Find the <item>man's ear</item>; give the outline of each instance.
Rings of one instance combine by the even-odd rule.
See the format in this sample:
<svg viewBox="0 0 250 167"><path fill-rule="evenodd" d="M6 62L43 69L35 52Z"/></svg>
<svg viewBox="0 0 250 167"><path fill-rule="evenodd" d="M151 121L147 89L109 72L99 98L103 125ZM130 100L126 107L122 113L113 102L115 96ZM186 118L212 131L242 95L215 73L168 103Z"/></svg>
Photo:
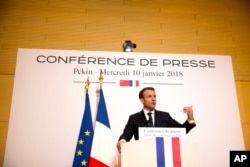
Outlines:
<svg viewBox="0 0 250 167"><path fill-rule="evenodd" d="M140 98L141 103L143 104L144 103L144 99L142 98Z"/></svg>

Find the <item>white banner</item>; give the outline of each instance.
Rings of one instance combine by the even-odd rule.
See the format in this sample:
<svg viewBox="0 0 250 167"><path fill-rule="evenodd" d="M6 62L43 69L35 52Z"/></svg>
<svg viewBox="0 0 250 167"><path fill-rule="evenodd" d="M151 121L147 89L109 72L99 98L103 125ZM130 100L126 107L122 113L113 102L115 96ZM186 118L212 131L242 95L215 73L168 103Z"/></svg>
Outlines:
<svg viewBox="0 0 250 167"><path fill-rule="evenodd" d="M152 138L160 137L167 138L177 137L178 138L186 138L187 134L186 133L186 129L184 128L170 128L154 127L139 127L139 140L143 139Z"/></svg>
<svg viewBox="0 0 250 167"><path fill-rule="evenodd" d="M157 96L157 109L169 112L173 118L182 123L187 119L181 108L192 104L197 125L186 137L199 144L201 167L222 166L229 166L229 150L243 150L244 146L240 120L235 88L231 57L227 56L175 54L111 52L57 50L29 49L19 49L18 52L14 87L4 166L9 167L26 167L30 166L53 167L57 166L67 167L72 165L77 140L84 109L85 95L85 82L88 76L91 83L89 91L93 121L95 118L97 107L99 82L98 77L102 69L104 78L103 88L115 146L119 136L122 132L130 114L140 111L142 107L138 97L139 92L143 87L150 86L155 87Z"/></svg>

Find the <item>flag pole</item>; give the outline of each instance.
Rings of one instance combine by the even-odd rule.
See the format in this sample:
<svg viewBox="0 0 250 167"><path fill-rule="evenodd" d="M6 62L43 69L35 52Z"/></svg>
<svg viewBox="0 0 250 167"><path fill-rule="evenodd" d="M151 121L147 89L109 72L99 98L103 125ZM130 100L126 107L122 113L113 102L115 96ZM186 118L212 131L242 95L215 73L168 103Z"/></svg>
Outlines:
<svg viewBox="0 0 250 167"><path fill-rule="evenodd" d="M72 167L87 166L88 166L89 162L92 145L93 136L94 132L92 120L91 110L89 97L88 92L90 83L89 78L89 76L85 82L85 105L84 112L83 116L79 133L75 151L75 154Z"/></svg>
<svg viewBox="0 0 250 167"><path fill-rule="evenodd" d="M90 85L89 78L90 77L88 77L85 83L85 92L88 93L89 85Z"/></svg>
<svg viewBox="0 0 250 167"><path fill-rule="evenodd" d="M100 84L100 89L102 89L102 86L104 78L102 74L103 74L102 70L100 70L99 82Z"/></svg>

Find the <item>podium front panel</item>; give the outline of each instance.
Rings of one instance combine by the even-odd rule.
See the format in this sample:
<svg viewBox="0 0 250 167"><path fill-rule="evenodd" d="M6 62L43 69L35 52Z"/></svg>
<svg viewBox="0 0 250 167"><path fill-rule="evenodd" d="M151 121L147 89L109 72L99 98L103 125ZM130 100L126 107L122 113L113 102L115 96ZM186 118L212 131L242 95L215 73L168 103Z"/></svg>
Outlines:
<svg viewBox="0 0 250 167"><path fill-rule="evenodd" d="M122 144L121 159L121 167L142 167L140 166L147 167L191 167L189 166L195 167L199 167L198 145L186 139L174 138L150 138L146 139L124 143Z"/></svg>

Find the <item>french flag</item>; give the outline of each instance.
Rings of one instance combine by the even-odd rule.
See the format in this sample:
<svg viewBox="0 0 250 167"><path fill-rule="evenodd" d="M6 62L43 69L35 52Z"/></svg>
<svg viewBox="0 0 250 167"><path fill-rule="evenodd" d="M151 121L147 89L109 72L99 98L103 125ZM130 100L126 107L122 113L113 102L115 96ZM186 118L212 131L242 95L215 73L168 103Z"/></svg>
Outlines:
<svg viewBox="0 0 250 167"><path fill-rule="evenodd" d="M97 115L95 124L94 133L92 144L91 153L89 163L89 167L113 167L117 166L117 160L115 150L115 146L112 135L109 121L108 114L106 107L106 105L102 88L100 90L100 97L98 107Z"/></svg>
<svg viewBox="0 0 250 167"><path fill-rule="evenodd" d="M139 85L139 80L134 80L136 81L130 80L120 80L120 86L130 87L134 86L138 87Z"/></svg>
<svg viewBox="0 0 250 167"><path fill-rule="evenodd" d="M126 143L122 143L121 156L121 161L122 167L140 166L161 167L199 167L198 154L198 150L197 145L187 140L174 137L175 138L166 138L158 137L156 138L150 138L137 141L133 141Z"/></svg>

